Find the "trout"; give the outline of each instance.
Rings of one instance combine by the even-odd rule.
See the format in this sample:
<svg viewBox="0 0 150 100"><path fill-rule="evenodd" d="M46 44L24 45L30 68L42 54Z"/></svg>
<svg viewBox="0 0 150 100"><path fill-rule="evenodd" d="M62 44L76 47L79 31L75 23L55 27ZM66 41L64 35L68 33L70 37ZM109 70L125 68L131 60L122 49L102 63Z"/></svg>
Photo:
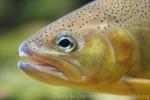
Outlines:
<svg viewBox="0 0 150 100"><path fill-rule="evenodd" d="M23 42L19 48L19 56L22 58L27 59L27 61L19 61L18 66L27 74L35 79L45 83L55 85L68 87L87 91L103 93L108 93L124 95L150 95L150 0L96 0L80 8L65 16L46 26Z"/></svg>

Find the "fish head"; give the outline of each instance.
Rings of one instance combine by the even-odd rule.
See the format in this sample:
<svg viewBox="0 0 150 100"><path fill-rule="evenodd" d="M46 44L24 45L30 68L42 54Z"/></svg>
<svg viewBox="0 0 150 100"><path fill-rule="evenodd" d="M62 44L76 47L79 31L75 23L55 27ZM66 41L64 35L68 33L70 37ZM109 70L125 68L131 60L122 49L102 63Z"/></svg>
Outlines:
<svg viewBox="0 0 150 100"><path fill-rule="evenodd" d="M19 62L19 65L21 69L31 76L39 80L52 84L56 84L61 85L65 80L64 84L68 83L69 84L89 83L93 81L91 80L97 80L94 82L103 82L99 80L102 80L109 77L109 81L111 75L110 68L108 68L113 63L111 56L112 54L107 42L99 33L96 28L91 25L90 24L84 27L76 27L77 25L74 27L70 28L67 23L64 27L64 25L57 24L61 22L58 19L58 21L51 24L42 29L38 32L29 38L20 45L19 52L21 57L24 58L29 59L31 63L23 62Z"/></svg>
<svg viewBox="0 0 150 100"><path fill-rule="evenodd" d="M131 67L135 62L135 58L134 47L135 45L131 36L129 36L128 32L124 31L116 26L112 25L106 20L104 20L104 16L99 18L100 15L96 17L92 17L90 10L89 12L78 10L56 21L51 24L46 26L42 29L29 38L21 44L19 49L19 53L21 57L30 60L27 62L22 61L18 63L19 67L26 73L32 77L40 81L50 84L58 85L62 86L73 87L81 89L92 90L108 90L103 88L108 87L109 83L117 80L125 74Z"/></svg>

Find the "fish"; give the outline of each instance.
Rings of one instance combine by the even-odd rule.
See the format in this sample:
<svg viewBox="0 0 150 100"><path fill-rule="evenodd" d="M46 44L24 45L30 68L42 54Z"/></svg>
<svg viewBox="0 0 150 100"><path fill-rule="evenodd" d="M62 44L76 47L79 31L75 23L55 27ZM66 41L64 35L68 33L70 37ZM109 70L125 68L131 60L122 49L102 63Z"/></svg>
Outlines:
<svg viewBox="0 0 150 100"><path fill-rule="evenodd" d="M19 47L19 56L24 60L18 62L18 67L22 70L28 75L33 78L39 81L43 82L47 84L66 87L73 88L86 91L100 93L108 93L122 95L150 95L150 0L95 0L53 22L35 33L23 42L21 44Z"/></svg>

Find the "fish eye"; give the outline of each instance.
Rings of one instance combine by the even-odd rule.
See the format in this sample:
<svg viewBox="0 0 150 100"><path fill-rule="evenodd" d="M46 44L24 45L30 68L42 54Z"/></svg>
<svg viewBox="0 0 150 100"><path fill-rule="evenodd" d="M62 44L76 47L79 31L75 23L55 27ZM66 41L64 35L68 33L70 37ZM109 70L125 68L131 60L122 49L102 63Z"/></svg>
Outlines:
<svg viewBox="0 0 150 100"><path fill-rule="evenodd" d="M72 37L68 35L64 35L56 37L55 43L57 48L59 51L67 53L67 52L71 52L75 49L76 45L76 43L73 37Z"/></svg>

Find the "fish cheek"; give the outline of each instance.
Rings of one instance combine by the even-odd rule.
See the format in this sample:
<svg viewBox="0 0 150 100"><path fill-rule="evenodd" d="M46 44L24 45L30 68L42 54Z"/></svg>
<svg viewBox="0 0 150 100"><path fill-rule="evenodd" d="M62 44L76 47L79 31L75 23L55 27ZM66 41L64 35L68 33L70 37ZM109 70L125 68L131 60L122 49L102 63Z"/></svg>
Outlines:
<svg viewBox="0 0 150 100"><path fill-rule="evenodd" d="M94 80L93 82L100 82L100 80L104 79L109 76L110 76L109 70L108 72L105 66L107 62L107 65L109 61L109 63L108 67L111 63L112 66L112 61L111 61L112 59L110 57L111 53L108 46L107 42L102 38L96 30L91 30L87 31L87 32L87 36L85 38L85 43L83 47L80 51L75 52L71 55L76 61L77 62L79 63L81 70L83 70L85 75L87 79L87 81L88 81L92 82L91 81Z"/></svg>

